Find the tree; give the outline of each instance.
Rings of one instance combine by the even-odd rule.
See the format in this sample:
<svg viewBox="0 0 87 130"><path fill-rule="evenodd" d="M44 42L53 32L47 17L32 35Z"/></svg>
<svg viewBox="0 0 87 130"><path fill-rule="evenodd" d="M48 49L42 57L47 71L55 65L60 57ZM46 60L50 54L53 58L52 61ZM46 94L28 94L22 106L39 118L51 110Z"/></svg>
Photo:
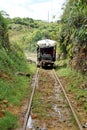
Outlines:
<svg viewBox="0 0 87 130"><path fill-rule="evenodd" d="M7 25L7 19L3 17L1 13L0 14L0 46L4 47L6 49L10 49L9 39Z"/></svg>

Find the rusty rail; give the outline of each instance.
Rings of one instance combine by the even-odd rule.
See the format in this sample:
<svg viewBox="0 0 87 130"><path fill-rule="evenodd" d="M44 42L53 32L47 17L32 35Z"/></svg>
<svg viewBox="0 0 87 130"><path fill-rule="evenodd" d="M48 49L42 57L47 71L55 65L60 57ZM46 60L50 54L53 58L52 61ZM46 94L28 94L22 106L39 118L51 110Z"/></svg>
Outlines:
<svg viewBox="0 0 87 130"><path fill-rule="evenodd" d="M53 68L53 72L55 76L61 87L65 97L68 103L71 110L73 114L77 124L79 128L79 130L83 130L83 129L79 120L70 102L65 90L60 80L59 79L58 73L57 75L55 71Z"/></svg>
<svg viewBox="0 0 87 130"><path fill-rule="evenodd" d="M28 121L30 115L32 102L35 90L37 82L38 70L38 68L35 76L35 81L33 85L33 89L31 95L28 108L27 113L26 113L23 127L23 130L26 130Z"/></svg>

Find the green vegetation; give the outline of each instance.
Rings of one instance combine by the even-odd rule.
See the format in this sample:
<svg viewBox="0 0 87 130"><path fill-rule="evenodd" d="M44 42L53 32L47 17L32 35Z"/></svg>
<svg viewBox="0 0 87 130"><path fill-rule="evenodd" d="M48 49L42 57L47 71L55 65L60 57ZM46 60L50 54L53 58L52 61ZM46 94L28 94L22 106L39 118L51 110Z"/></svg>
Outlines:
<svg viewBox="0 0 87 130"><path fill-rule="evenodd" d="M86 87L87 83L87 75L86 74L84 75L79 72L77 72L73 70L70 69L72 68L66 67L61 66L63 65L60 61L59 66L59 67L57 71L58 71L59 75L61 75L65 82L64 86L65 85L66 86L66 90L67 92L72 94L74 98L77 102L77 104L81 104L81 106L83 110L83 111L87 112L87 108L86 110L87 106L87 99L86 101L87 95L87 85Z"/></svg>
<svg viewBox="0 0 87 130"><path fill-rule="evenodd" d="M37 91L36 92L36 93L34 97L33 108L33 113L36 113L38 117L38 118L42 118L42 116L44 120L47 116L47 113L46 108L48 108L49 104L45 104L47 103L41 100L42 97L43 99L43 94ZM43 110L43 108L44 108L44 109Z"/></svg>
<svg viewBox="0 0 87 130"><path fill-rule="evenodd" d="M47 81L46 83L47 80L47 77L43 76L45 75L39 74L41 75L39 81L40 79L39 83L40 81L40 87L38 83L38 86L40 88L36 88L36 89L33 101L32 106L33 107L32 111L35 115L36 113L37 118L43 120L49 120L50 118L49 114L47 113L50 112L52 110L52 106L51 101L50 102L48 98L47 100L48 95L50 95L54 92L48 87L52 85L48 85ZM48 83L50 84L52 83Z"/></svg>
<svg viewBox="0 0 87 130"><path fill-rule="evenodd" d="M58 34L59 26L57 23L50 23L38 20L34 20L29 18L15 18L13 19L9 19L10 23L8 27L9 29L10 38L10 42L14 44L14 42L17 42L25 51L34 52L36 51L36 45L37 41L45 38L49 38L55 40L59 39L58 38Z"/></svg>
<svg viewBox="0 0 87 130"><path fill-rule="evenodd" d="M57 52L59 57L58 62L58 66L59 72L66 80L66 82L68 78L67 89L67 91L73 93L78 103L80 103L81 101L84 110L87 111L87 105L86 101L87 101L86 97L87 93L85 87L87 84L87 80L86 76L87 70L87 4L86 0L69 0L66 5L61 21L58 21L54 23L49 23L44 21L38 20L34 20L30 18L19 18L19 17L11 19L6 17L5 19L4 16L9 16L4 12L0 11L0 109L0 129L5 130L11 129L13 125L14 129L17 125L15 114L13 114L9 111L5 109L11 106L12 105L15 106L19 106L21 102L27 95L27 93L29 94L31 90L30 87L31 78L37 67L33 64L28 64L25 57L24 52L36 52L36 43L37 41L45 38L49 38L57 41ZM31 77L16 75L21 72L24 73L29 73ZM37 95L36 98L37 101L34 104L34 107L38 107L38 105L42 102L38 100L38 99ZM9 118L12 118L13 122L10 122ZM3 107L4 101L6 102L5 107ZM4 127L5 123L3 122L7 122L5 128ZM48 107L50 107L50 104L48 104ZM65 59L66 60L61 60L61 59ZM67 65L69 66L67 69ZM45 80L43 77L43 81ZM44 105L43 103L42 106Z"/></svg>
<svg viewBox="0 0 87 130"><path fill-rule="evenodd" d="M16 128L18 126L17 121L17 120L16 116L14 116L10 113L9 112L5 112L5 114L6 116L2 118L0 118L0 130L7 130Z"/></svg>
<svg viewBox="0 0 87 130"><path fill-rule="evenodd" d="M61 24L62 25L61 28L59 42L60 40L60 46L62 53L63 53L68 57L70 58L72 63L71 66L76 70L80 70L85 73L86 71L87 73L87 61L86 63L87 59L87 2L82 0L69 0L67 3L66 7L64 11L64 13L62 17Z"/></svg>
<svg viewBox="0 0 87 130"><path fill-rule="evenodd" d="M0 130L5 130L12 129L12 130L16 128L18 125L18 119L16 115L15 117L15 106L18 107L20 106L21 102L24 98L30 94L31 90L30 84L32 75L35 71L36 68L34 64L28 64L26 60L25 56L23 52L23 48L22 50L19 45L18 45L15 41L14 44L10 42L9 43L8 26L9 24L6 23L11 22L8 19L3 17L1 13L0 14ZM25 73L23 74L29 73L30 77L28 77L24 75L18 75L18 73ZM13 107L13 112L12 110ZM31 67L32 66L34 67Z"/></svg>
<svg viewBox="0 0 87 130"><path fill-rule="evenodd" d="M3 103L5 99L7 102L7 107L10 107L11 103L13 105L18 105L16 106L20 105L21 101L31 92L30 85L30 80L32 76L32 75L35 71L35 65L31 64L32 65L28 65L25 59L23 54L19 48L15 48L14 50L9 51L11 52L5 52L7 51L3 48L4 49L0 49L0 102ZM6 116L5 114L5 118L4 116L0 121L1 126L4 127L3 121L5 123L4 121L10 119L10 115L8 113ZM17 75L17 72L28 73L30 74L30 77L21 76ZM2 105L1 106L5 113L5 107L4 109ZM9 129L9 125L7 126L6 126L5 130L7 130L6 128L8 127ZM33 66L33 69L31 69L31 66ZM16 51L15 49L19 49ZM14 114L13 117L14 119ZM14 124L15 126L15 121ZM12 125L11 122L10 124ZM4 130L3 128L2 130Z"/></svg>
<svg viewBox="0 0 87 130"><path fill-rule="evenodd" d="M77 101L77 105L79 106L79 103L81 107L82 105L83 111L87 111L86 109L87 107L87 86L87 1L85 0L69 0L66 5L62 18L60 26L59 35L59 45L60 53L64 54L63 55L63 59L67 58L65 59L67 60L60 60L58 63L58 72L64 77L66 84L67 88L65 89L74 96Z"/></svg>
<svg viewBox="0 0 87 130"><path fill-rule="evenodd" d="M9 43L10 45L9 40L7 28L8 20L3 17L1 13L0 14L0 48L3 47L8 50L10 49L10 46Z"/></svg>
<svg viewBox="0 0 87 130"><path fill-rule="evenodd" d="M82 73L86 73L87 71L87 43L87 29L86 25L87 19L86 15L87 13L87 8L86 1L83 2L82 0L69 0L66 5L66 7L63 14L62 19L61 21L58 21L54 23L49 23L44 21L38 20L34 20L30 18L19 18L19 17L11 19L10 18L8 19L9 23L8 26L10 38L9 39L12 44L15 44L15 42L22 47L25 51L32 52L36 52L36 43L37 41L45 38L49 38L57 41L57 52L60 57L62 56L64 58L68 58L70 59L71 67L75 69L76 71L80 70Z"/></svg>
<svg viewBox="0 0 87 130"><path fill-rule="evenodd" d="M61 25L60 38L60 49L62 53L64 53L65 56L69 58L67 59L71 59L68 63L69 63L67 68L67 63L65 60L61 62L61 60L60 59L59 66L59 72L64 78L66 82L66 86L67 86L66 90L74 96L77 101L77 105L81 104L79 105L82 107L83 111L86 111L87 105L87 99L86 101L87 94L87 90L86 92L87 86L87 24L86 26L87 20L87 16L86 18L87 12L87 3L86 1L78 0L69 0L64 11L64 13L62 17Z"/></svg>

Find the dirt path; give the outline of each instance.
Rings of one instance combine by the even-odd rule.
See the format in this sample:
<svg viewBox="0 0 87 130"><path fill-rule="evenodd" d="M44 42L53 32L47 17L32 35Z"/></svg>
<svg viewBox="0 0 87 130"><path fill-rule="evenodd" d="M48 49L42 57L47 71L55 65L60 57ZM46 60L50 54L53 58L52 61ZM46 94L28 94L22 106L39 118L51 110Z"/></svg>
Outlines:
<svg viewBox="0 0 87 130"><path fill-rule="evenodd" d="M44 130L42 129L51 130L78 130L77 126L75 125L75 121L72 116L70 109L69 109L66 101L65 98L61 92L61 89L59 85L54 78L51 72L51 69L50 71L46 70L40 70L39 74L39 78L38 85L37 89L35 93L36 93L33 105L32 106L32 117L35 130Z"/></svg>
<svg viewBox="0 0 87 130"><path fill-rule="evenodd" d="M51 70L48 70L40 69L38 79L38 83L35 94L34 99L32 106L31 116L32 120L33 126L34 129L31 130L79 130L72 115L67 103L60 87L60 86L55 79L53 75ZM26 98L22 103L20 108L19 117L20 128L15 130L22 130L23 125L24 121L24 118L27 110L28 102L28 98ZM32 85L34 82L34 78L32 81ZM29 128L28 130L30 130Z"/></svg>

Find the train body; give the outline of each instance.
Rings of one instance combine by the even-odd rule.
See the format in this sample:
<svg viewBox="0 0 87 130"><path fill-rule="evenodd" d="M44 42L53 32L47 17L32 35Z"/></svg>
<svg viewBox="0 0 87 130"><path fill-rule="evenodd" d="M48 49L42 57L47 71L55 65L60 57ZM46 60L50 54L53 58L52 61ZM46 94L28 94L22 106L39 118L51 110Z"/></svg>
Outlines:
<svg viewBox="0 0 87 130"><path fill-rule="evenodd" d="M55 61L56 61L56 41L48 39L44 39L46 40L41 40L37 42L37 66L41 66L42 67L47 66L51 66L52 67L53 66Z"/></svg>

